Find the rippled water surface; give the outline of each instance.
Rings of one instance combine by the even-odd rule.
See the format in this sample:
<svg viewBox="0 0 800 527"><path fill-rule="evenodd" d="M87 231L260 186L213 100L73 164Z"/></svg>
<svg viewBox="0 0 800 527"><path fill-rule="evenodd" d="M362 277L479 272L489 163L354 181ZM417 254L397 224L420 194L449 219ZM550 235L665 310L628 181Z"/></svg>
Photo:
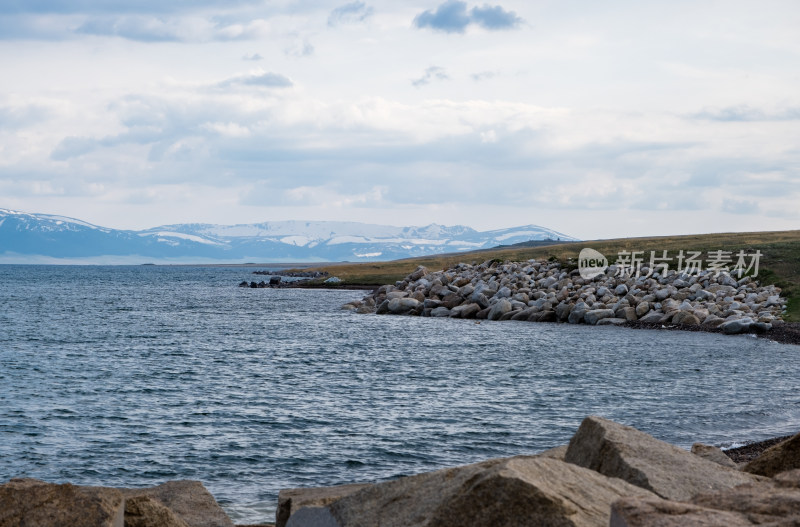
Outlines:
<svg viewBox="0 0 800 527"><path fill-rule="evenodd" d="M182 478L202 480L237 522L272 521L279 488L380 480L493 457L530 453L566 443L585 415L599 413L685 447L697 440L718 445L797 432L800 427L800 348L742 336L509 322L487 322L358 315L338 310L342 303L361 297L364 292L273 289L239 289L238 281L253 279L249 268L0 266L0 481L23 476L85 484L144 486Z"/></svg>

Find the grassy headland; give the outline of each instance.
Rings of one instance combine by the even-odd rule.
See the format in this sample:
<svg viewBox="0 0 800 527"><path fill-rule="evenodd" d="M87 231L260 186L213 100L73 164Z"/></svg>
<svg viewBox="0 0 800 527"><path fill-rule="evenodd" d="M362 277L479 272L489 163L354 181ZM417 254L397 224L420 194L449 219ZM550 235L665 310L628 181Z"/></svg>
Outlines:
<svg viewBox="0 0 800 527"><path fill-rule="evenodd" d="M657 257L667 250L667 257L675 258L679 251L701 251L704 267L709 251L732 251L735 264L737 251L743 250L749 255L758 250L761 254L757 278L764 284L775 284L783 290L782 294L788 298L787 321L800 322L800 230L744 233L731 233L597 240L532 247L516 246L476 251L437 255L383 262L329 264L304 270L320 270L342 279L345 285L381 285L401 280L421 264L432 270L445 269L462 262L472 264L477 264L490 259L513 261L556 259L565 264L577 265L577 258L581 249L588 247L603 253L612 264L620 251L643 251L644 262L649 261L651 251L655 251ZM672 270L676 267L676 259L669 263Z"/></svg>

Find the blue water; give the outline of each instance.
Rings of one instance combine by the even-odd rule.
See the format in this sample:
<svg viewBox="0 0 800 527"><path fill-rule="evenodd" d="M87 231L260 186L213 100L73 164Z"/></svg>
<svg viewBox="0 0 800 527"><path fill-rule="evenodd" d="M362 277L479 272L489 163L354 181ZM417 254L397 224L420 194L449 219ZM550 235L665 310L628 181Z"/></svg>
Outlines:
<svg viewBox="0 0 800 527"><path fill-rule="evenodd" d="M797 432L800 427L800 348L743 336L635 330L619 328L358 315L339 310L340 304L363 296L363 292L237 288L239 281L254 279L249 268L0 266L0 481L23 476L61 482L132 487L185 478L201 480L238 523L272 521L279 488L381 480L498 456L533 453L568 442L584 415L597 414L626 423L686 448L696 441L721 445Z"/></svg>

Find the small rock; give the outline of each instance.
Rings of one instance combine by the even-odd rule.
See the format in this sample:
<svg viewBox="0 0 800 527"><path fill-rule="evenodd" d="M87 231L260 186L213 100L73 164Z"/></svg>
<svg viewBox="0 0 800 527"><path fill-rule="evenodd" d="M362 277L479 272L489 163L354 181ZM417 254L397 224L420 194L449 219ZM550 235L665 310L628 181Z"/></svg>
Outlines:
<svg viewBox="0 0 800 527"><path fill-rule="evenodd" d="M710 461L730 468L737 469L737 464L719 448L711 445L706 445L702 443L694 443L691 448L692 453Z"/></svg>
<svg viewBox="0 0 800 527"><path fill-rule="evenodd" d="M453 308L450 312L450 318L472 318L481 310L480 306L476 303L468 303Z"/></svg>
<svg viewBox="0 0 800 527"><path fill-rule="evenodd" d="M731 320L724 322L718 326L725 334L738 334L746 332L749 330L754 321L748 317L743 317L743 318Z"/></svg>
<svg viewBox="0 0 800 527"><path fill-rule="evenodd" d="M684 325L699 325L700 323L699 319L692 313L688 311L683 310L679 311L673 316L672 321L673 324Z"/></svg>
<svg viewBox="0 0 800 527"><path fill-rule="evenodd" d="M597 326L612 325L618 326L624 324L628 321L623 318L604 318L599 320L596 324Z"/></svg>
<svg viewBox="0 0 800 527"><path fill-rule="evenodd" d="M614 318L614 311L610 309L597 309L585 312L584 319L589 325L594 325L598 323L598 321L607 318Z"/></svg>
<svg viewBox="0 0 800 527"><path fill-rule="evenodd" d="M417 300L413 298L394 298L390 300L389 299L387 308L390 313L397 315L406 315L411 314L421 306L421 303Z"/></svg>
<svg viewBox="0 0 800 527"><path fill-rule="evenodd" d="M651 312L644 316L639 319L640 322L645 323L660 323L664 315L663 313Z"/></svg>
<svg viewBox="0 0 800 527"><path fill-rule="evenodd" d="M498 320L504 315L512 310L512 306L510 301L502 297L490 310L487 318L490 320Z"/></svg>
<svg viewBox="0 0 800 527"><path fill-rule="evenodd" d="M439 306L441 307L433 308L430 314L431 317L449 317L450 315L450 310L443 306Z"/></svg>

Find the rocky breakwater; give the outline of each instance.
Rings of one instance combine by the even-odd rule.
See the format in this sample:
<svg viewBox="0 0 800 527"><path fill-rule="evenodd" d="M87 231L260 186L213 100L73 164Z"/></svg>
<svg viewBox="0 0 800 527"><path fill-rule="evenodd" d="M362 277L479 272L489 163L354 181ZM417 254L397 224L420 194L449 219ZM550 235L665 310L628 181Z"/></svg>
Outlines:
<svg viewBox="0 0 800 527"><path fill-rule="evenodd" d="M800 517L800 464L797 457L800 434L763 453L769 461L759 464L754 461L738 469L729 459L716 460L721 451L703 445L701 456L659 440L639 430L593 415L582 422L569 444L539 454L497 459L416 475L380 483L321 488L281 490L275 527L450 527L563 526L630 527L704 525L709 526L799 525Z"/></svg>
<svg viewBox="0 0 800 527"><path fill-rule="evenodd" d="M498 320L542 321L597 325L618 325L631 322L719 329L725 333L765 332L780 323L786 305L778 287L760 285L748 275L738 280L730 274L704 271L696 274L677 273L673 270L662 274L643 267L639 276L624 275L614 264L593 278L583 278L577 269L569 270L557 262L531 260L526 262L501 262L491 260L478 265L459 264L453 268L432 272L422 266L394 285L383 285L361 300L351 302L341 307L361 313L367 313Z"/></svg>

